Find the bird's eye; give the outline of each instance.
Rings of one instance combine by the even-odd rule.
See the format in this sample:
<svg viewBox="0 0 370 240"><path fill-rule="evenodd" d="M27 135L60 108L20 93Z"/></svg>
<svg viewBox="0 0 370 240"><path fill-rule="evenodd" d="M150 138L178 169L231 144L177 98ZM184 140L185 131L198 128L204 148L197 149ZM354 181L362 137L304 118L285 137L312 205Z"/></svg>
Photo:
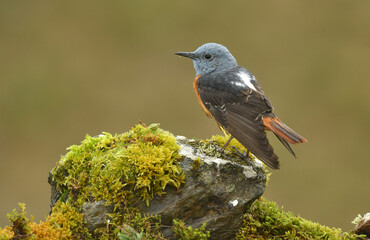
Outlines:
<svg viewBox="0 0 370 240"><path fill-rule="evenodd" d="M205 59L210 60L212 57L212 55L210 54L205 54L204 57Z"/></svg>

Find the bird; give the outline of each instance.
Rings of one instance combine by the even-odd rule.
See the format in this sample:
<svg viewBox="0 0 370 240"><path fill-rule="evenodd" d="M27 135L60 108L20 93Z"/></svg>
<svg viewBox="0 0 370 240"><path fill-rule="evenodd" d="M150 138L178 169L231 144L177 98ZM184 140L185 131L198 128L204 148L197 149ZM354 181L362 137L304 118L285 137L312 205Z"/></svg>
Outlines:
<svg viewBox="0 0 370 240"><path fill-rule="evenodd" d="M225 46L217 43L206 43L198 48L193 52L177 52L174 54L192 59L196 75L195 79L193 82L193 89L202 108L207 116L215 119L220 128L230 134L230 138L221 149L223 151L233 138L240 142L243 146L266 165L275 170L280 168L280 164L278 158L268 140L266 131L272 131L280 141L295 158L296 156L290 144L306 143L306 139L294 131L281 121L273 112L274 109L261 87L255 76L248 70L238 65L237 61Z"/></svg>

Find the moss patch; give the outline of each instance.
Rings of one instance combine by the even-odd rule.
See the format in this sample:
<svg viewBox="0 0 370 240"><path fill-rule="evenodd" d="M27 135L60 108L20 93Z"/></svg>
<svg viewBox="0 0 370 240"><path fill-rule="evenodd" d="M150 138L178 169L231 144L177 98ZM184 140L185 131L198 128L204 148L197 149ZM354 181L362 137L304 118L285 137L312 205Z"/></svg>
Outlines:
<svg viewBox="0 0 370 240"><path fill-rule="evenodd" d="M207 240L210 236L210 232L205 230L205 223L203 223L202 227L193 229L190 225L189 227L185 226L185 223L180 220L176 219L173 220L174 225L173 225L172 229L174 232L177 239L186 240Z"/></svg>
<svg viewBox="0 0 370 240"><path fill-rule="evenodd" d="M56 240L79 239L91 238L91 237L86 228L83 227L83 218L82 214L78 213L76 209L67 204L59 203L53 208L53 213L47 217L46 221L38 224L26 217L25 204L19 204L20 209L19 213L15 208L8 216L8 219L12 222L12 226L8 226L3 229L0 229L0 240L13 239L41 239Z"/></svg>
<svg viewBox="0 0 370 240"><path fill-rule="evenodd" d="M109 204L113 203L117 207L121 205L126 200L131 198L133 193L148 205L151 198L155 195L161 195L165 193L164 188L169 185L179 188L185 177L181 169L178 164L180 157L178 153L179 148L173 135L159 128L157 124L153 124L147 127L143 125L138 125L132 128L129 132L114 136L108 133L104 133L97 137L91 137L87 135L80 145L74 145L68 148L69 152L61 159L56 168L52 170L53 177L57 181L57 185L62 192L68 190L69 198L74 200L78 206L82 206L87 199L94 200L106 200Z"/></svg>
<svg viewBox="0 0 370 240"><path fill-rule="evenodd" d="M19 203L20 210L19 212L14 209L10 214L6 214L10 222L12 222L12 226L9 226L5 227L2 231L0 228L0 239L23 238L25 238L31 235L31 229L29 225L28 224L29 220L26 216L25 205L24 203Z"/></svg>
<svg viewBox="0 0 370 240"><path fill-rule="evenodd" d="M330 228L299 217L295 216L290 212L285 212L274 203L262 198L260 200L255 202L246 214L244 218L244 226L238 233L236 238L237 240L256 239L268 239L275 240L285 239L289 240L306 239L317 239L338 240L342 240L346 239L350 240L363 239L358 234L343 232L337 228Z"/></svg>

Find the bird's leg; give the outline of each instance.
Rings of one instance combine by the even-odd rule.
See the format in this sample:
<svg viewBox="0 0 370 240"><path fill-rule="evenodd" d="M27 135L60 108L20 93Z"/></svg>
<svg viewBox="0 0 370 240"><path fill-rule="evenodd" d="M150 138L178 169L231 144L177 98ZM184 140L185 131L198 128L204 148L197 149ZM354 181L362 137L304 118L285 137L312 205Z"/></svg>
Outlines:
<svg viewBox="0 0 370 240"><path fill-rule="evenodd" d="M248 148L246 153L244 150L244 153L242 153L234 146L231 147L236 151L236 155L237 155L242 158L249 158L249 152L250 152ZM225 151L224 150L228 145L234 137L232 136L230 136L230 137L227 141L221 148L219 151L221 152Z"/></svg>
<svg viewBox="0 0 370 240"><path fill-rule="evenodd" d="M212 141L208 142L212 145L216 152L219 152L217 153L221 154L222 157L226 159L230 159L230 157L225 154L223 149L222 149L216 144Z"/></svg>
<svg viewBox="0 0 370 240"><path fill-rule="evenodd" d="M221 147L220 151L223 152L228 145L234 137L232 136L230 136L230 137L225 144Z"/></svg>
<svg viewBox="0 0 370 240"><path fill-rule="evenodd" d="M243 159L254 169L255 167L253 163L249 157L249 154L250 152L248 148L246 152L245 150L244 153L242 153L234 146L231 147L235 150L235 152L234 154ZM230 136L230 137L227 141L221 148L216 151L218 151L222 154L224 154L224 151L225 149L234 137L232 136Z"/></svg>
<svg viewBox="0 0 370 240"><path fill-rule="evenodd" d="M255 167L253 163L249 157L249 152L250 152L249 150L245 151L243 152L245 153L242 153L234 146L231 147L235 150L235 153L234 154L239 157L243 159L254 169Z"/></svg>
<svg viewBox="0 0 370 240"><path fill-rule="evenodd" d="M234 137L231 136L224 145L220 148L217 146L219 145L217 145L212 142L211 142L215 148L215 150L221 154L221 156L223 156L225 158L229 158L225 153L224 151L225 149Z"/></svg>
<svg viewBox="0 0 370 240"><path fill-rule="evenodd" d="M244 153L240 152L238 148L234 146L231 147L233 148L235 152L234 154L241 158L248 158L248 152L247 154L245 150Z"/></svg>

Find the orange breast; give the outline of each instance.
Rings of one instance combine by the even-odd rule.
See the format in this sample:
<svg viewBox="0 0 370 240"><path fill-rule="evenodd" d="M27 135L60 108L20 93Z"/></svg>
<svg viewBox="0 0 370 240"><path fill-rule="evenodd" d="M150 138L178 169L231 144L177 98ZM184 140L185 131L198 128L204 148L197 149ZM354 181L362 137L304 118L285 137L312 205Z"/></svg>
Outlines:
<svg viewBox="0 0 370 240"><path fill-rule="evenodd" d="M197 86L197 81L202 75L203 74L196 76L195 80L193 82L193 88L197 96L197 98L202 108L208 117L212 117L211 113L208 110L205 106L201 99Z"/></svg>

